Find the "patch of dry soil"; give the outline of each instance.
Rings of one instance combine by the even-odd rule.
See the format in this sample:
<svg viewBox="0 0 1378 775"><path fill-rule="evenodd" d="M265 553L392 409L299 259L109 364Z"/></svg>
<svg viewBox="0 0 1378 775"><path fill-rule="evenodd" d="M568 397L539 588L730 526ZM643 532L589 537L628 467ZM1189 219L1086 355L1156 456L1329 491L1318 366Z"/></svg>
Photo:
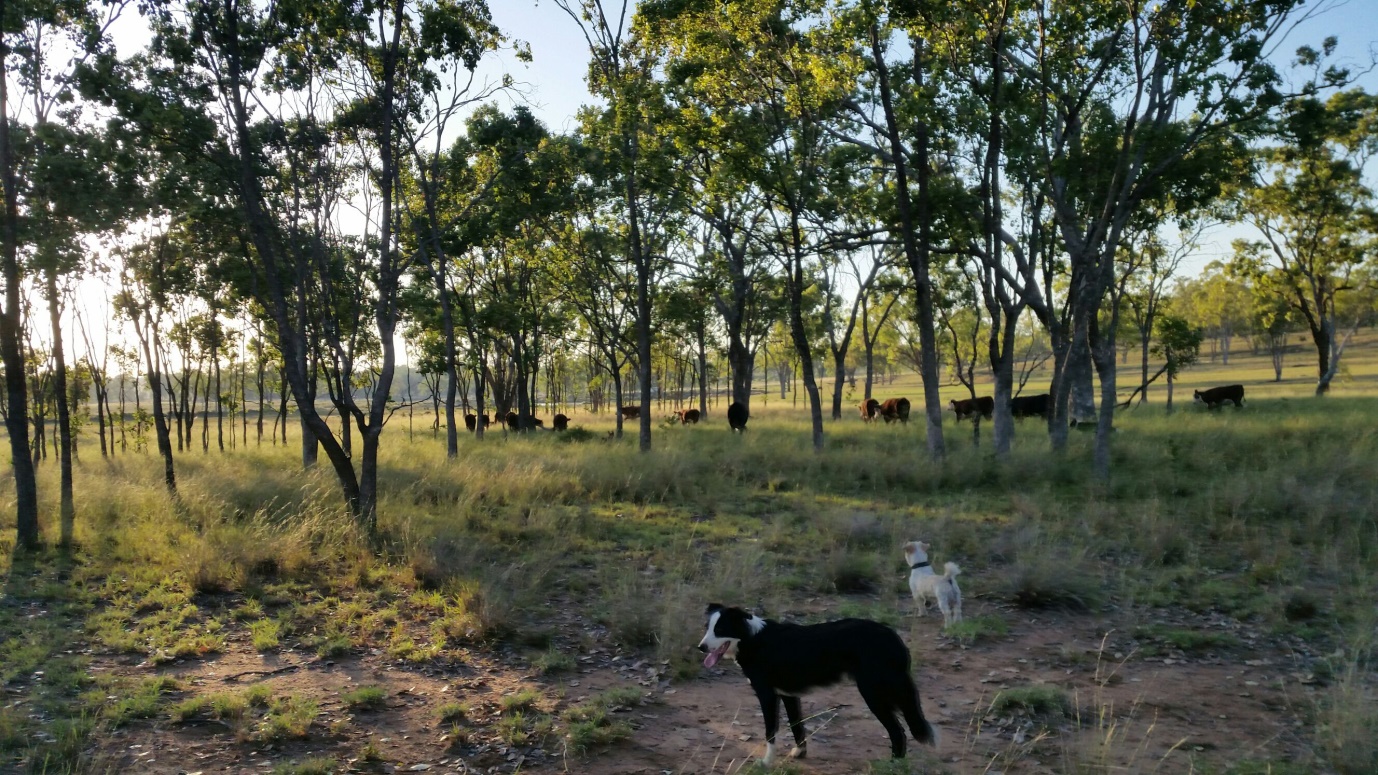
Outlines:
<svg viewBox="0 0 1378 775"><path fill-rule="evenodd" d="M729 659L693 680L671 684L660 666L607 645L578 653L575 673L538 677L521 655L505 651L469 653L463 660L419 666L392 662L380 652L328 662L293 652L261 657L240 639L222 656L162 668L184 680L187 694L242 690L245 685L265 681L276 694L315 698L322 709L307 739L269 745L241 740L222 722L172 723L166 717L112 732L100 741L99 760L106 771L149 773L265 773L282 763L316 756L333 758L344 770L360 772L604 773L691 774L736 772L765 749L761 714L744 678ZM1300 718L1312 703L1303 647L1263 638L1230 621L1195 618L1164 624L1230 630L1243 644L1224 653L1140 655L1130 632L1137 622L1126 614L1113 618L1003 611L1011 632L995 642L964 648L939 636L939 617L909 617L902 633L912 649L924 711L943 736L936 751L911 744L911 757L938 772L1062 773L1092 764L1096 772L1187 772L1193 762L1227 763L1243 759L1312 761ZM641 686L649 702L613 712L635 729L630 739L582 757L564 754L561 738L553 734L536 744L511 749L498 740L494 726L501 698L527 685L540 689L539 712L557 713L609 687ZM804 702L811 737L808 760L795 762L803 773L856 773L889 751L886 734L849 685L810 694ZM999 692L1030 684L1063 688L1076 707L1069 718L987 713ZM437 709L446 702L466 702L471 708L468 740L456 741L437 719ZM352 712L340 695L363 685L380 686L388 695L382 710ZM605 633L572 620L560 624L556 643L607 643ZM97 668L147 676L154 670L105 658ZM994 609L969 600L968 617ZM372 761L360 756L369 742L380 756ZM781 728L781 751L788 751L789 730Z"/></svg>

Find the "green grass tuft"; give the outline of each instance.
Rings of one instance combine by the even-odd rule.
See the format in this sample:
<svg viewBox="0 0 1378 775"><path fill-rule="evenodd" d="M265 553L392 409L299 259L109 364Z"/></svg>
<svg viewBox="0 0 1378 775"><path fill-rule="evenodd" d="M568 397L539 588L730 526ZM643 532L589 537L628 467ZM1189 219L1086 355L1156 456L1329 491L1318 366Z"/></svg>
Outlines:
<svg viewBox="0 0 1378 775"><path fill-rule="evenodd" d="M343 694L342 699L352 711L367 710L371 711L382 709L386 703L386 693L381 687L373 686L363 686Z"/></svg>
<svg viewBox="0 0 1378 775"><path fill-rule="evenodd" d="M1044 685L1034 685L1013 688L1002 691L991 701L989 712L998 715L1007 715L1018 712L1050 718L1070 716L1074 706L1066 692L1056 687Z"/></svg>

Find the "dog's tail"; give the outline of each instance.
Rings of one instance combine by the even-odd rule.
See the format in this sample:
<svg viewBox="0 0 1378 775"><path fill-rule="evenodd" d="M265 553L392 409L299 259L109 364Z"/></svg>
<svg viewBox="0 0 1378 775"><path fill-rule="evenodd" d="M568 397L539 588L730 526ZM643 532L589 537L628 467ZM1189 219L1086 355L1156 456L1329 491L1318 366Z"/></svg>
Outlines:
<svg viewBox="0 0 1378 775"><path fill-rule="evenodd" d="M945 572L942 578L946 580L951 580L960 574L960 568L953 562L946 562L944 568Z"/></svg>
<svg viewBox="0 0 1378 775"><path fill-rule="evenodd" d="M922 711L917 688L911 676L906 675L907 679L899 689L901 697L898 697L900 710L915 740L919 743L937 747L939 740L939 734L937 729L925 719Z"/></svg>

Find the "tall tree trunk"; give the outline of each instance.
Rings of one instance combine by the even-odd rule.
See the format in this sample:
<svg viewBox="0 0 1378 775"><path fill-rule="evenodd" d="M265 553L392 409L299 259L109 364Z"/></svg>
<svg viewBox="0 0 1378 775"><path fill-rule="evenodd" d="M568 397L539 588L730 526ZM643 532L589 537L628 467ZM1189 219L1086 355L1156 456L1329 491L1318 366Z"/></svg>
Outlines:
<svg viewBox="0 0 1378 775"><path fill-rule="evenodd" d="M842 399L845 377L845 351L834 352L834 364L835 370L831 412L833 420L840 420L842 416Z"/></svg>
<svg viewBox="0 0 1378 775"><path fill-rule="evenodd" d="M1149 399L1148 392L1149 388L1150 352L1150 336L1151 328L1141 329L1141 372L1142 374L1140 403L1148 403Z"/></svg>
<svg viewBox="0 0 1378 775"><path fill-rule="evenodd" d="M1092 421L1096 416L1096 408L1093 375L1095 371L1093 363L1093 355L1088 344L1080 347L1074 346L1069 353L1067 364L1070 392L1070 414L1078 423Z"/></svg>
<svg viewBox="0 0 1378 775"><path fill-rule="evenodd" d="M708 370L706 355L706 332L701 324L697 330L697 351L698 373L699 407L702 420L706 420L708 416L707 408L708 398L707 392Z"/></svg>
<svg viewBox="0 0 1378 775"><path fill-rule="evenodd" d="M73 494L72 450L72 438L69 399L67 388L67 373L61 325L60 299L57 288L55 271L44 271L45 289L48 300L49 321L51 329L58 430L60 477L60 546L70 546L73 540L75 513Z"/></svg>
<svg viewBox="0 0 1378 775"><path fill-rule="evenodd" d="M906 152L902 143L891 91L888 67L884 60L878 27L873 25L870 31L870 40L890 149L895 169L896 206L900 221L903 249L914 280L920 333L921 365L926 421L926 442L930 457L936 461L946 454L942 426L943 417L939 389L938 363L929 262L930 229L928 130L925 121L916 123L916 140L918 199L911 204ZM915 85L922 87L922 61L924 42L916 38L912 41Z"/></svg>
<svg viewBox="0 0 1378 775"><path fill-rule="evenodd" d="M222 377L222 370L220 362L218 344L218 335L213 334L213 346L212 363L214 372L217 431L217 441L218 451L223 453L225 448L224 441L224 418L223 403L224 391Z"/></svg>
<svg viewBox="0 0 1378 775"><path fill-rule="evenodd" d="M266 376L266 369L264 363L260 343L256 357L256 380L257 398L256 439L257 445L261 446L264 433L264 428Z"/></svg>
<svg viewBox="0 0 1378 775"><path fill-rule="evenodd" d="M151 400L157 446L164 463L164 477L165 487L172 496L177 497L175 469L171 436L172 431L167 420L164 407L162 366L161 357L162 348L157 324L144 312L142 328L136 321L135 332L144 354L146 368L152 395Z"/></svg>
<svg viewBox="0 0 1378 775"><path fill-rule="evenodd" d="M7 402L6 427L10 442L12 467L15 480L17 539L18 547L35 550L40 544L36 476L32 461L29 434L29 406L22 338L23 324L21 294L22 276L18 258L19 240L18 189L8 107L8 44L0 37L0 181L3 185L5 204L3 231L3 248L0 252L0 269L5 289L5 307L0 313L0 356L5 372ZM4 0L0 0L0 16L5 9Z"/></svg>
<svg viewBox="0 0 1378 775"><path fill-rule="evenodd" d="M1018 323L1018 317L1005 314L998 344L992 341L992 365L994 384L993 442L996 456L1005 459L1009 457L1016 431L1012 410L1014 375L1015 339ZM996 327L992 325L992 338L994 338Z"/></svg>
<svg viewBox="0 0 1378 775"><path fill-rule="evenodd" d="M789 301L788 305L790 329L796 351L800 359L805 391L809 399L812 430L812 443L816 452L821 452L824 447L823 415L810 344L804 323L802 302L805 282L803 267L803 238L797 207L791 207L790 256L787 269Z"/></svg>

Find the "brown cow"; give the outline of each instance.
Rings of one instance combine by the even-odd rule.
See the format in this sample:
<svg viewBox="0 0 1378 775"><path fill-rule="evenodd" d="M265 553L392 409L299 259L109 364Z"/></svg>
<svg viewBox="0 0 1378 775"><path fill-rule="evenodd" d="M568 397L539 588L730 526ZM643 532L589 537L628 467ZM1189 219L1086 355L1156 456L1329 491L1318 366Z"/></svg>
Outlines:
<svg viewBox="0 0 1378 775"><path fill-rule="evenodd" d="M466 414L464 418L466 429L470 432L474 432L476 428L481 426L486 429L490 426L490 417L486 414L481 415L470 414Z"/></svg>
<svg viewBox="0 0 1378 775"><path fill-rule="evenodd" d="M620 407L620 412L625 419L636 419L640 417L641 407L638 405L628 405Z"/></svg>
<svg viewBox="0 0 1378 775"><path fill-rule="evenodd" d="M911 404L907 398L901 397L888 400L880 404L878 412L887 424L898 421L906 425L910 414Z"/></svg>
<svg viewBox="0 0 1378 775"><path fill-rule="evenodd" d="M569 418L560 412L553 417L553 430L557 432L565 432L568 428Z"/></svg>
<svg viewBox="0 0 1378 775"><path fill-rule="evenodd" d="M984 396L973 399L955 399L950 401L950 407L954 412L958 421L974 417L978 413L986 419L990 419L993 415L994 405L994 397Z"/></svg>
<svg viewBox="0 0 1378 775"><path fill-rule="evenodd" d="M876 418L881 406L879 401L874 398L870 398L859 405L860 414L864 421L869 422Z"/></svg>
<svg viewBox="0 0 1378 775"><path fill-rule="evenodd" d="M681 424L697 424L701 416L700 410L696 409L682 409L675 412Z"/></svg>

